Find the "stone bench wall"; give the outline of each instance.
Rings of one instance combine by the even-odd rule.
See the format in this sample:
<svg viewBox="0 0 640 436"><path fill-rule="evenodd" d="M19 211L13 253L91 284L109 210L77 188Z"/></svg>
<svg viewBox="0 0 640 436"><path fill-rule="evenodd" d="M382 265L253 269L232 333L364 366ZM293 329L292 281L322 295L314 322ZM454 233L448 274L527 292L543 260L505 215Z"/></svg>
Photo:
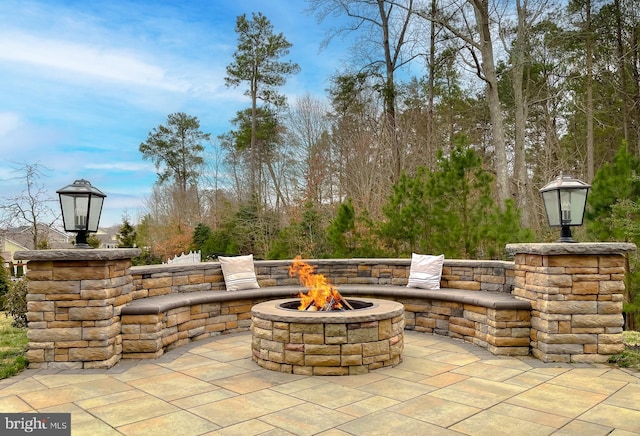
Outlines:
<svg viewBox="0 0 640 436"><path fill-rule="evenodd" d="M28 326L29 348L27 354L31 368L89 368L112 367L122 356L123 334L144 335L157 328L158 318L148 317L133 326L123 327L120 309L134 299L179 292L225 290L219 263L131 267L131 259L140 253L137 249L89 250L72 249L15 252L14 259L29 261ZM622 348L622 306L627 253L636 249L635 245L619 243L566 244L509 244L506 249L514 254L515 262L489 261L445 260L441 286L466 290L511 292L518 297L532 301L530 343L532 354L544 361L575 362L603 362ZM526 342L523 322L526 314L514 313L505 319L502 311L444 302L417 302L407 302L407 325L421 331L441 332L448 321L450 335L489 345ZM410 259L332 259L309 262L336 284L406 284ZM220 305L220 315L215 307L191 307L187 324L177 321L188 316L179 309L168 314L168 323L176 318L176 328L164 337L149 337L150 341L162 341L171 336L179 345L225 323L225 332L246 327L247 319L238 319L238 315L255 302L235 302L236 307ZM296 284L288 275L289 261L256 261L258 280L262 286ZM212 327L199 319L218 317L218 326Z"/></svg>
<svg viewBox="0 0 640 436"><path fill-rule="evenodd" d="M494 355L503 355L520 356L529 354L530 310L500 310L462 303L443 301L405 300L399 299L405 307L406 328L418 331L444 335L465 340L488 350Z"/></svg>
<svg viewBox="0 0 640 436"><path fill-rule="evenodd" d="M166 351L189 342L214 335L248 330L251 323L251 307L265 299L252 299L239 301L197 305L170 310L166 315L123 315L122 323L123 358L156 358ZM134 286L131 295L132 299L168 294L201 291L225 291L224 280L219 262L197 263L199 264L137 266L131 268ZM472 321L465 319L464 305L459 303L452 308L453 303L421 300L419 304L414 304L406 311L407 329L451 335L496 350L496 354L528 354L528 342L517 351L515 347L498 350L500 341L490 334L480 320ZM325 275L335 285L394 285L405 286L409 275L410 259L332 259L328 260L305 260L316 267L316 273ZM513 262L495 261L445 260L441 286L468 290L510 292L515 274ZM260 287L298 285L297 279L289 277L290 260L257 260L254 265ZM449 318L467 328L449 332ZM483 308L475 306L466 312L475 318L487 315L477 315ZM504 329L496 332L497 336L511 333Z"/></svg>
<svg viewBox="0 0 640 436"><path fill-rule="evenodd" d="M252 299L213 303L199 304L171 309L165 313L141 315L122 315L122 357L130 359L141 359L156 358L162 355L165 351L187 344L191 341L203 339L225 333L234 333L244 331L248 331L251 325L251 307L255 304L265 301L265 299Z"/></svg>
<svg viewBox="0 0 640 436"><path fill-rule="evenodd" d="M449 336L465 340L487 349L497 355L529 355L529 331L531 310L527 309L518 310L494 309L471 304L422 298L403 297L399 294L394 296L363 293L356 297L391 299L404 306L405 329ZM121 322L122 326L122 358L157 358L166 351L185 344L192 340L198 340L217 335L249 330L251 325L252 307L256 304L272 299L267 297L188 305L157 314L123 314ZM345 296L353 297L346 292ZM294 297L293 294L283 297Z"/></svg>
<svg viewBox="0 0 640 436"><path fill-rule="evenodd" d="M225 291L224 280L219 262L208 262L188 265L164 265L136 266L131 268L134 286L131 299L174 293L197 291ZM354 284L407 285L410 265L410 259L324 259L304 261L316 267L316 273L325 275L334 285ZM513 262L478 260L449 260L445 259L440 287L482 291L493 291L511 293L514 283L515 274ZM261 287L270 286L298 285L297 279L289 277L290 260L256 260L255 267L258 281Z"/></svg>

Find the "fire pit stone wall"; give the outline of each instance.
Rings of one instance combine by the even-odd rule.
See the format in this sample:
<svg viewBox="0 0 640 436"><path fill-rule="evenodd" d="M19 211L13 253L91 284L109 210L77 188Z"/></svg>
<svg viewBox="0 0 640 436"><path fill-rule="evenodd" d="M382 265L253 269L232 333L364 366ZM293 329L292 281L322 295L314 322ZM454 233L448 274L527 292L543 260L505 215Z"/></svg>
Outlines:
<svg viewBox="0 0 640 436"><path fill-rule="evenodd" d="M277 300L260 303L252 308L252 346L253 360L266 369L287 373L306 375L345 375L364 374L375 369L400 364L404 342L404 310L402 304L386 300L360 299L374 303L373 307L351 311L344 311L320 313L283 309L279 304L293 300Z"/></svg>

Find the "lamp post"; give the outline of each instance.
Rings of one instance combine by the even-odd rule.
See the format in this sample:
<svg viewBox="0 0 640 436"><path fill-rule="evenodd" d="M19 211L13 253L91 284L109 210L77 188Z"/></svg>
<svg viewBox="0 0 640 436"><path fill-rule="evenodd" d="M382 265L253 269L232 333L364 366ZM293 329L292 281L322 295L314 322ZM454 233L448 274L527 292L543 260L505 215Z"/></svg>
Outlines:
<svg viewBox="0 0 640 436"><path fill-rule="evenodd" d="M104 199L106 195L96 188L91 185L87 180L81 179L56 191L59 195L65 232L77 232L75 246L77 248L91 248L87 241L87 233L92 232L97 232Z"/></svg>
<svg viewBox="0 0 640 436"><path fill-rule="evenodd" d="M579 226L583 224L584 215L587 197L590 185L580 180L562 174L540 190L550 227L561 227L560 237L556 242L566 242L570 243L577 242L573 240L570 227L575 226Z"/></svg>

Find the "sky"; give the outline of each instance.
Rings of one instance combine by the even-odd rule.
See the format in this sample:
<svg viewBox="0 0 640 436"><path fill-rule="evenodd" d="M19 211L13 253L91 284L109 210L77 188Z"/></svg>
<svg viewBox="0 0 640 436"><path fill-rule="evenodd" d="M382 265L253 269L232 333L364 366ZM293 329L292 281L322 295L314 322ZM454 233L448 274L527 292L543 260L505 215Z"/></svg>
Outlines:
<svg viewBox="0 0 640 436"><path fill-rule="evenodd" d="M2 0L0 4L0 180L0 201L19 195L25 186L19 179L23 172L14 170L26 164L40 164L44 172L38 181L50 197L57 201L56 191L78 179L85 179L106 194L100 226L118 225L125 214L135 222L144 214L144 202L157 179L155 165L142 159L139 147L153 128L165 123L169 113L184 112L199 119L202 131L215 137L232 129L230 121L238 111L251 105L242 87L236 89L224 87L225 70L237 48L237 36L234 30L237 15L261 12L270 20L276 33L282 33L293 45L288 58L301 66L301 73L290 78L282 90L291 101L305 93L323 99L331 75L338 71L346 58L347 47L339 39L320 51L329 24L319 24L302 0L108 0L52 0L48 1ZM56 213L60 206L51 203Z"/></svg>

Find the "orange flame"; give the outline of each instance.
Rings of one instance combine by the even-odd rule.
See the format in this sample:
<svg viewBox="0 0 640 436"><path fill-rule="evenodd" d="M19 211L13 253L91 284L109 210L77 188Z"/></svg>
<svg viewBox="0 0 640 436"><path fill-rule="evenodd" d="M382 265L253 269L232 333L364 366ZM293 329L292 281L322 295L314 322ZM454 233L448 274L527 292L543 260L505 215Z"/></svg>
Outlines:
<svg viewBox="0 0 640 436"><path fill-rule="evenodd" d="M302 302L298 308L300 310L325 310L338 309L342 308L340 293L332 286L322 274L315 274L313 266L309 265L301 260L300 256L296 256L289 270L289 276L292 277L298 276L301 285L309 288L307 293L300 292L298 295Z"/></svg>

